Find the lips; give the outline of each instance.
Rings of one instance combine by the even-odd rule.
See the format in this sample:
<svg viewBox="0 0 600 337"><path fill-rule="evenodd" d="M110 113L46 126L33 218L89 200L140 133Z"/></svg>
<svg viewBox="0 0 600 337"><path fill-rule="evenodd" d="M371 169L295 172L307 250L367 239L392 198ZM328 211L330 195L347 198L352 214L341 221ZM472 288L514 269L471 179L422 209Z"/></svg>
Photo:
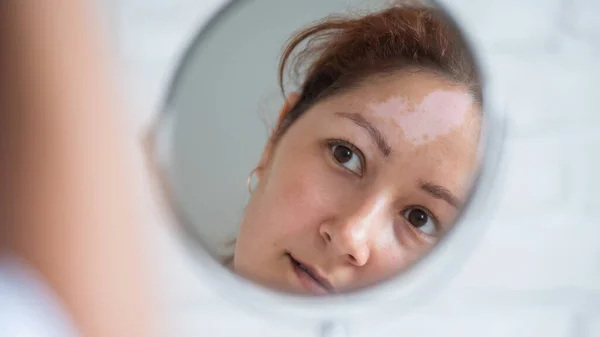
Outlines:
<svg viewBox="0 0 600 337"><path fill-rule="evenodd" d="M290 261L296 275L301 285L307 290L314 294L319 295L325 295L334 292L334 288L329 281L318 273L314 268L307 264L301 262L293 257L290 253L285 254L290 258Z"/></svg>

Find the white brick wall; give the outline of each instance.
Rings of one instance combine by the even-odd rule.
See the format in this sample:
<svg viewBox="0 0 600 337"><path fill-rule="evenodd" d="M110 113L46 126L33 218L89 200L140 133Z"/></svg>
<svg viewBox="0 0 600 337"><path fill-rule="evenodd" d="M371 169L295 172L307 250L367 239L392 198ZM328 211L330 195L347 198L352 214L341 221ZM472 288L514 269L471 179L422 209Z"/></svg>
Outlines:
<svg viewBox="0 0 600 337"><path fill-rule="evenodd" d="M582 336L600 336L600 316L598 312L590 314L583 314L578 317L580 319L577 321L581 322L580 327L580 331Z"/></svg>
<svg viewBox="0 0 600 337"><path fill-rule="evenodd" d="M488 232L468 263L441 296L425 307L409 315L371 326L354 326L354 336L503 336L585 337L600 336L600 197L595 196L600 190L600 116L597 101L600 95L600 3L596 0L446 0L465 27L477 27L474 36L486 52L494 77L507 98L511 125L507 150L505 183L499 187L500 203ZM137 117L141 123L146 123L163 94L164 86L182 48L195 31L196 26L221 0L122 0L116 4L119 43L126 65L127 78L135 85L139 108ZM200 284L190 265L190 261L175 244L171 233L162 225L161 216L149 212L149 221L156 225L159 248L155 256L165 264L164 273L174 285L169 288L174 329L168 336L311 336L316 331L314 327L292 326L266 320L222 301L208 286Z"/></svg>
<svg viewBox="0 0 600 337"><path fill-rule="evenodd" d="M573 314L563 309L530 308L514 307L509 309L504 308L494 309L463 311L455 313L448 312L444 313L430 314L421 313L398 319L381 326L367 327L358 331L361 336L408 336L415 337L444 336L477 337L535 336L556 337L573 336L574 327L573 320Z"/></svg>

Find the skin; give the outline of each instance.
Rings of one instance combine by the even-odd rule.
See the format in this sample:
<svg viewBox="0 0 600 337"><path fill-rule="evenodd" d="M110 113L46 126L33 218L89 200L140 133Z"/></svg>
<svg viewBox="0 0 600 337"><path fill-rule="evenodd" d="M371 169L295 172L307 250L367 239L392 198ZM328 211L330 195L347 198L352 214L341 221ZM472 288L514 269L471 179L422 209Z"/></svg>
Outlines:
<svg viewBox="0 0 600 337"><path fill-rule="evenodd" d="M0 41L3 51L0 57L0 112L0 144L0 255L9 252L35 270L52 289L80 336L153 336L157 334L154 297L156 293L149 280L151 276L144 239L135 176L139 174L132 159L134 139L126 136L123 117L125 113L114 90L110 57L106 52L102 34L87 1L57 0L50 5L34 1L7 0L0 3Z"/></svg>
<svg viewBox="0 0 600 337"><path fill-rule="evenodd" d="M421 71L367 79L360 86L317 103L295 122L276 143L272 139L267 145L258 166L259 181L250 198L236 243L233 265L235 271L257 282L282 291L305 294L321 294L302 285L288 255L312 268L329 283L328 292L347 292L371 285L390 277L405 269L425 254L452 226L470 190L472 177L477 168L477 152L481 111L466 89L434 74ZM281 111L280 121L295 103L298 96L294 94L289 97ZM442 198L442 190L450 192L452 198Z"/></svg>

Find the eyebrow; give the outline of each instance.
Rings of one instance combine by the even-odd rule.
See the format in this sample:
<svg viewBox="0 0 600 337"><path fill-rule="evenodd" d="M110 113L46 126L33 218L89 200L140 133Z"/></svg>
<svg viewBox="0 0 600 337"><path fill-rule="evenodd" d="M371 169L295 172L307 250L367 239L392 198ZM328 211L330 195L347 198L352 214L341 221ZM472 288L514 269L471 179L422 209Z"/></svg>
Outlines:
<svg viewBox="0 0 600 337"><path fill-rule="evenodd" d="M380 151L386 158L391 152L391 148L385 139L380 131L371 123L367 120L361 115L357 113L339 112L334 113L341 117L350 119L357 125L361 127L366 130L371 137L373 141L377 146Z"/></svg>
<svg viewBox="0 0 600 337"><path fill-rule="evenodd" d="M451 192L446 188L440 185L435 184L430 182L424 182L420 181L419 186L422 190L434 197L445 201L452 206L458 210L462 205L461 201Z"/></svg>

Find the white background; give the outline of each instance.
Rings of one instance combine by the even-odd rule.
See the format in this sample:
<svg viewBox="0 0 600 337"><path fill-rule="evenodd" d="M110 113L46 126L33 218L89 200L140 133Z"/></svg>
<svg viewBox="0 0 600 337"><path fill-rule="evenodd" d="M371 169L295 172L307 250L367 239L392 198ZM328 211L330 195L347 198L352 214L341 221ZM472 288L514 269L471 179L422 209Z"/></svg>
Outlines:
<svg viewBox="0 0 600 337"><path fill-rule="evenodd" d="M597 101L600 96L600 0L445 0L481 45L501 94L505 95L511 123L504 182L496 192L502 196L485 238L468 263L433 302L409 315L367 326L358 325L352 336L506 336L583 337L600 336L600 199L597 195L600 188L600 118ZM199 23L210 15L222 0L121 0L110 2L111 26L125 65L123 70L137 109L131 118L141 129L149 123L162 97L169 77L182 49L194 33ZM292 326L271 321L226 302L199 281L187 257L178 246L161 213L148 202L148 225L157 235L155 257L162 267L160 277L168 284L169 312L172 325L166 336L313 336L315 327Z"/></svg>

